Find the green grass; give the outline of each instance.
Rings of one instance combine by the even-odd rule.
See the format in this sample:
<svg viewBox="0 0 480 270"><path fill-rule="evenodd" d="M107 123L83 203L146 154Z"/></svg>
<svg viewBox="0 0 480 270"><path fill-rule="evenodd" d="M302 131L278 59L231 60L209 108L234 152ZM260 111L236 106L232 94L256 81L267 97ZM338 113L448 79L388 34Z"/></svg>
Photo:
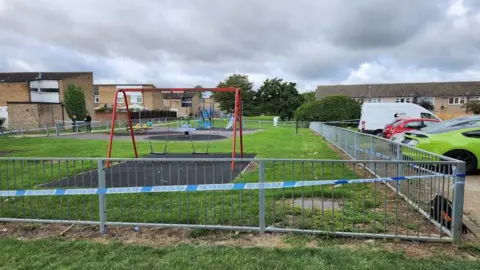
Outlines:
<svg viewBox="0 0 480 270"><path fill-rule="evenodd" d="M14 239L3 239L0 248L0 268L5 269L393 269L468 269L478 269L479 262L447 257L413 258L402 252L393 252L381 250L372 251L367 248L359 249L348 249L326 243L320 244L318 248L307 248L301 247L281 249L277 248L244 248L240 247L188 245L168 246L158 248L136 245L127 245L118 243L108 244L93 243L86 241L68 241L57 239L22 241Z"/></svg>
<svg viewBox="0 0 480 270"><path fill-rule="evenodd" d="M383 215L375 211L381 201L370 185L347 185L332 190L329 186L266 190L266 225L280 227L361 232L380 232L388 225L400 222L388 213ZM107 212L108 221L196 224L215 224L245 226L258 226L259 222L258 212L259 198L258 190L246 190L244 191L220 191L185 193L161 193L108 195ZM291 129L273 128L244 137L245 153L256 153L258 158L315 159L339 159L338 154L332 151L324 141L307 129L301 129L300 134L295 135ZM2 216L18 218L66 219L71 220L98 220L98 196L53 196L51 197L25 197L2 200L0 204L0 212ZM0 163L0 189L34 189L41 184L96 168L96 162L61 162L53 160L45 162L16 162ZM54 138L39 138L11 139L5 138L0 140L0 150L14 150L17 157L105 157L108 142ZM322 180L359 178L344 164L327 162L314 164L310 162L291 161L293 162L267 162L265 169L265 181ZM341 211L328 209L320 211L291 204L292 198L320 198L341 199L344 206ZM117 140L114 144L113 157L133 157L131 142ZM211 143L210 152L231 152L232 143L231 139ZM259 173L255 167L238 176L236 182L257 182ZM187 142L169 142L169 152L191 152L191 144ZM141 155L149 154L149 142L138 141L138 150ZM162 148L162 142L154 142L156 149Z"/></svg>

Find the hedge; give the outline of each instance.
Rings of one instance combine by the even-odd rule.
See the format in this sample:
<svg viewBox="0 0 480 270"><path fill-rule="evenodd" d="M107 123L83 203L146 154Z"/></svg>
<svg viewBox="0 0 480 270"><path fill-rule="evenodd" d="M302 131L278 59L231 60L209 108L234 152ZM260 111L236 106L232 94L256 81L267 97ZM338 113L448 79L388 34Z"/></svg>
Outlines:
<svg viewBox="0 0 480 270"><path fill-rule="evenodd" d="M339 121L356 119L360 118L361 110L361 105L357 102L348 97L340 95L331 95L333 96L328 96L320 100L312 101L306 103L299 107L296 111L296 115L299 121L320 121L324 122L331 121Z"/></svg>

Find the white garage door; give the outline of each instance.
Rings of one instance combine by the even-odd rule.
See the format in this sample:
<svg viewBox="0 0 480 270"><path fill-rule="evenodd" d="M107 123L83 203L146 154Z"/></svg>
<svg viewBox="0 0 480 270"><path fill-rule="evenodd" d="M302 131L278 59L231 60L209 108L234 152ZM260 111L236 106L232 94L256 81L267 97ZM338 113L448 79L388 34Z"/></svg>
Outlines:
<svg viewBox="0 0 480 270"><path fill-rule="evenodd" d="M5 118L6 120L4 124L3 123L3 127L8 127L8 111L6 106L0 106L0 118Z"/></svg>

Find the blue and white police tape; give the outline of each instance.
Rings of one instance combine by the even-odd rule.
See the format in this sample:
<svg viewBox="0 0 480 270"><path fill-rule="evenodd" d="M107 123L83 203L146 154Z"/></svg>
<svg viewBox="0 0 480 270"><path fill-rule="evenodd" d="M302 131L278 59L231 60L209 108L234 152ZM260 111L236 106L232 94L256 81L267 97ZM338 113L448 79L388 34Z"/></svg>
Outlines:
<svg viewBox="0 0 480 270"><path fill-rule="evenodd" d="M408 163L406 165L412 168L420 170L426 172L434 174L438 176L444 176L448 177L461 176L459 175L455 175L456 173L456 166L452 166L452 174L444 174L436 172L433 171L426 168L421 167L414 163ZM382 158L386 160L394 160L396 159L389 156L369 149L361 148L358 147L356 148L352 145L349 146L355 150L356 150L367 154L372 153L374 156Z"/></svg>
<svg viewBox="0 0 480 270"><path fill-rule="evenodd" d="M0 197L15 197L38 196L56 196L79 195L121 194L134 193L147 193L170 192L183 192L206 191L250 190L269 189L294 188L312 186L335 186L347 184L372 183L394 181L399 181L430 178L438 177L438 175L423 175L421 176L404 176L383 178L367 179L339 180L310 180L279 182L253 183L239 183L217 184L185 185L155 186L126 187L106 188L88 188L66 189L22 190L6 190L0 191Z"/></svg>

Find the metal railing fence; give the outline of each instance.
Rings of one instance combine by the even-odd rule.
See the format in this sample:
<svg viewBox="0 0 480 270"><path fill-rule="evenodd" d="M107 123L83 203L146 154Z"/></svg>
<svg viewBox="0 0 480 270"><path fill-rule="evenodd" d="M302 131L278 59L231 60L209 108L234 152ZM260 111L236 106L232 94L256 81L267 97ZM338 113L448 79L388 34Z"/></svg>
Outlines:
<svg viewBox="0 0 480 270"><path fill-rule="evenodd" d="M372 173L380 179L394 175L401 177L407 177L412 175L431 174L442 177L442 181L436 181L432 182L424 179L414 179L404 182L384 183L400 197L404 199L412 207L417 207L419 212L428 219L432 217L432 206L427 204L423 205L419 202L419 197L428 195L431 199L438 198L446 198L445 204L452 204L450 208L457 209L457 213L453 214L457 224L457 229L461 230L463 213L464 198L465 164L457 160L418 149L404 144L393 142L383 138L331 125L327 123L314 122L310 124L310 129L320 134L330 143L342 151L353 160L370 160L371 162L365 164L365 169ZM394 167L379 167L376 162L381 160L386 161L398 161L398 165ZM431 163L424 163L420 161L428 161ZM448 208L442 206L443 211ZM446 161L451 163L442 163Z"/></svg>
<svg viewBox="0 0 480 270"><path fill-rule="evenodd" d="M458 223L462 218L454 204L453 221L446 223L428 211L435 205L431 195L446 191L453 178L458 183L462 182L462 163L455 161L415 161L415 167L424 168L433 165L456 167L456 172L435 173L427 170L409 169L412 161L398 160L309 160L287 159L236 159L235 170L231 170L231 159L111 159L112 165L107 168L105 159L42 158L0 158L0 221L87 224L99 225L102 233L110 226L139 226L217 229L265 232L293 232L383 238L397 238L436 241L459 241ZM405 193L395 192L385 184L395 187ZM454 198L463 190L457 187ZM438 202L436 207L445 207L444 202ZM412 202L402 199L402 194Z"/></svg>
<svg viewBox="0 0 480 270"><path fill-rule="evenodd" d="M44 124L39 127L37 125L9 126L9 130L0 130L0 135L21 136L31 136L42 137L66 135L71 133L108 132L111 128L111 121L93 121L89 124L79 120L75 125L70 121L60 121L53 125ZM295 121L279 121L276 127L273 125L273 121L261 120L249 120L247 119L243 121L245 129L258 129L281 128L288 128L295 129L297 124ZM153 127L161 127L180 128L186 120L182 119L162 118L157 118L155 119L149 119L151 122ZM225 118L226 119L213 119L215 128L226 128L229 120ZM126 130L128 123L124 121L117 120L115 123L115 130ZM147 124L147 119L136 119L132 119L132 124L141 127ZM196 119L190 119L189 122L195 129L202 120ZM301 122L299 122L300 128L307 128L308 124Z"/></svg>

